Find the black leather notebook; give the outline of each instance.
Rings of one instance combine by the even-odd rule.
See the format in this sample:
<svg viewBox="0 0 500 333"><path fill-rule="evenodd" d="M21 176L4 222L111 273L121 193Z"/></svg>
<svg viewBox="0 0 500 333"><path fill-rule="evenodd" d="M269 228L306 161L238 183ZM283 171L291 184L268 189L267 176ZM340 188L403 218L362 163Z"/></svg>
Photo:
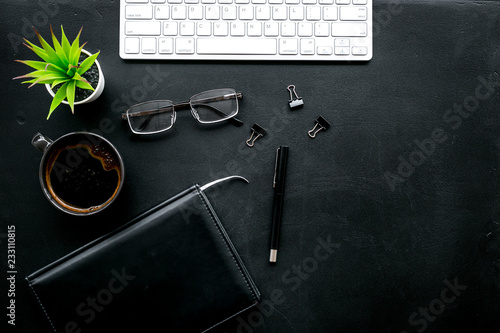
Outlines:
<svg viewBox="0 0 500 333"><path fill-rule="evenodd" d="M202 189L196 185L139 216L119 229L88 244L30 275L26 278L30 288L48 320L53 332L201 332L206 331L258 303L260 294Z"/></svg>

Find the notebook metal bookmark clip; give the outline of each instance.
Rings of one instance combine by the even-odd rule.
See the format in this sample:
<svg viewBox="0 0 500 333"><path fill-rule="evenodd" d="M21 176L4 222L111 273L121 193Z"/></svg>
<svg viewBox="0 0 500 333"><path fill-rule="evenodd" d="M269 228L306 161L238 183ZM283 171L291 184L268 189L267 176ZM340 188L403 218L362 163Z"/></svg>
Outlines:
<svg viewBox="0 0 500 333"><path fill-rule="evenodd" d="M258 138L263 136L266 134L266 130L262 127L256 123L251 127L252 132L251 136L246 142L247 146L252 147L253 147L255 142Z"/></svg>
<svg viewBox="0 0 500 333"><path fill-rule="evenodd" d="M324 118L321 116L320 116L316 119L316 123L313 129L309 131L308 132L309 137L313 138L314 139L315 138L317 133L322 130L326 130L330 127L330 123Z"/></svg>
<svg viewBox="0 0 500 333"><path fill-rule="evenodd" d="M293 109L301 107L305 104L304 103L301 97L298 96L295 90L295 85L289 85L287 88L287 89L290 93L290 97L289 104L290 108Z"/></svg>

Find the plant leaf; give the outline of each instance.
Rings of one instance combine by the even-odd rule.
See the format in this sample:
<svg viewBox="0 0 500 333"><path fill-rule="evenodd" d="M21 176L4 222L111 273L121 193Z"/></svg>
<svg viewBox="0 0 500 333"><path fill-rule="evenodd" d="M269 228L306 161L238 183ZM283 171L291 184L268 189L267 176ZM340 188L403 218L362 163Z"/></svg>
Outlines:
<svg viewBox="0 0 500 333"><path fill-rule="evenodd" d="M53 71L37 70L15 78L13 79L24 78L38 78L48 74L57 74L64 75L64 73L60 73L59 71Z"/></svg>
<svg viewBox="0 0 500 333"><path fill-rule="evenodd" d="M66 75L68 75L68 76L73 78L77 72L77 68L78 70L79 66L75 66L71 64L68 65L68 71L67 69Z"/></svg>
<svg viewBox="0 0 500 333"><path fill-rule="evenodd" d="M61 24L61 44L62 48L65 53L66 57L68 60L69 62L69 57L71 45L64 32L63 27Z"/></svg>
<svg viewBox="0 0 500 333"><path fill-rule="evenodd" d="M60 105L62 101L66 98L68 81L58 90L54 97L52 101L47 119L48 120L55 108Z"/></svg>
<svg viewBox="0 0 500 333"><path fill-rule="evenodd" d="M46 74L37 78L29 87L31 87L36 84L50 84L55 80L67 79L68 78L59 73L49 73L51 74Z"/></svg>
<svg viewBox="0 0 500 333"><path fill-rule="evenodd" d="M52 63L59 67L63 67L64 63L56 52L45 40L38 32L36 29L35 32L36 33L41 45L47 54L48 60L47 62Z"/></svg>
<svg viewBox="0 0 500 333"><path fill-rule="evenodd" d="M35 79L31 79L26 81L20 82L23 84L32 83L36 81L36 77ZM18 78L14 78L14 79L23 78L21 77L16 77Z"/></svg>
<svg viewBox="0 0 500 333"><path fill-rule="evenodd" d="M80 75L84 74L94 63L96 59L100 52L99 50L98 52L85 59L80 65L80 67L77 71Z"/></svg>
<svg viewBox="0 0 500 333"><path fill-rule="evenodd" d="M35 61L25 60L27 61L19 60L14 60L16 61L24 64L37 70L41 70L48 72L53 72L58 71L62 73L64 73L63 69L53 64L40 61Z"/></svg>
<svg viewBox="0 0 500 333"><path fill-rule="evenodd" d="M84 77L77 73L76 72L74 77L73 75L73 80L77 80L82 81L89 83Z"/></svg>
<svg viewBox="0 0 500 333"><path fill-rule="evenodd" d="M72 47L73 45L74 44L79 45L79 38L83 29L83 27L81 27L78 33L73 42Z"/></svg>
<svg viewBox="0 0 500 333"><path fill-rule="evenodd" d="M53 31L52 26L50 26L51 33L52 37L52 41L54 46L54 48L59 57L65 66L67 66L69 62L67 57L61 45L57 39Z"/></svg>
<svg viewBox="0 0 500 333"><path fill-rule="evenodd" d="M62 83L67 82L71 79L67 78L66 79L54 80L51 85L51 89L54 89L54 87Z"/></svg>
<svg viewBox="0 0 500 333"><path fill-rule="evenodd" d="M73 42L70 49L68 60L69 58L69 63L74 65L76 66L78 65L81 49L83 48L83 44L80 48L79 42L79 38L83 27L82 27L79 32L77 36Z"/></svg>
<svg viewBox="0 0 500 333"><path fill-rule="evenodd" d="M83 48L83 45L80 47L79 48L77 44L75 49L72 45L70 52L70 64L72 64L76 67L78 66L80 55Z"/></svg>
<svg viewBox="0 0 500 333"><path fill-rule="evenodd" d="M28 74L12 78L14 79L12 80L21 79L32 78L35 76L31 75L28 75L31 73L28 73ZM24 82L22 83L26 83L28 82ZM36 76L35 79L33 80L36 80Z"/></svg>
<svg viewBox="0 0 500 333"><path fill-rule="evenodd" d="M17 59L14 61L22 63L37 70L43 70L46 68L47 64L48 63L40 61L22 60L17 60Z"/></svg>
<svg viewBox="0 0 500 333"><path fill-rule="evenodd" d="M27 42L23 44L27 47L40 57L40 58L46 62L50 62L50 59L47 54L43 49L32 43L26 39L24 39L25 42Z"/></svg>
<svg viewBox="0 0 500 333"><path fill-rule="evenodd" d="M75 80L76 84L76 86L82 89L90 90L94 91L95 89L91 86L89 82L82 78L81 80Z"/></svg>
<svg viewBox="0 0 500 333"><path fill-rule="evenodd" d="M67 100L68 102L72 111L73 114L74 112L74 105L75 95L76 81L74 80L67 82L67 88L66 86L67 94L66 92Z"/></svg>

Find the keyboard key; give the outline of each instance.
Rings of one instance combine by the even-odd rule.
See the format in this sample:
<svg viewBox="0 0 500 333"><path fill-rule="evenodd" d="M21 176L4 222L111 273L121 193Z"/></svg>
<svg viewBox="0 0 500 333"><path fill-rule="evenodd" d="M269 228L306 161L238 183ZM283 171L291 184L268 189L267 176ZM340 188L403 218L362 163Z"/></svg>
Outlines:
<svg viewBox="0 0 500 333"><path fill-rule="evenodd" d="M332 32L332 36L337 37L363 37L367 36L367 23L360 23L340 22L331 24Z"/></svg>
<svg viewBox="0 0 500 333"><path fill-rule="evenodd" d="M220 10L219 6L215 5L207 5L205 9L205 19L210 20L219 20L220 16Z"/></svg>
<svg viewBox="0 0 500 333"><path fill-rule="evenodd" d="M194 22L186 21L187 22L182 22L179 24L180 28L180 35L183 36L194 36L195 32L195 24Z"/></svg>
<svg viewBox="0 0 500 333"><path fill-rule="evenodd" d="M319 21L321 18L321 7L311 6L307 6L306 9L306 19L309 20Z"/></svg>
<svg viewBox="0 0 500 333"><path fill-rule="evenodd" d="M244 36L245 34L245 22L235 21L230 23L230 30L231 36Z"/></svg>
<svg viewBox="0 0 500 333"><path fill-rule="evenodd" d="M269 6L257 6L255 15L257 20L270 20L271 16L271 7Z"/></svg>
<svg viewBox="0 0 500 333"><path fill-rule="evenodd" d="M214 36L228 36L228 23L226 22L216 22L213 24L214 32Z"/></svg>
<svg viewBox="0 0 500 333"><path fill-rule="evenodd" d="M140 39L139 37L136 37L132 38L125 38L125 53L132 54L138 54L140 49Z"/></svg>
<svg viewBox="0 0 500 333"><path fill-rule="evenodd" d="M358 55L362 56L363 55L367 55L368 53L368 48L364 46L355 46L357 47L352 47L352 54L354 55Z"/></svg>
<svg viewBox="0 0 500 333"><path fill-rule="evenodd" d="M313 38L305 38L300 40L300 53L306 55L311 55L315 54L315 39Z"/></svg>
<svg viewBox="0 0 500 333"><path fill-rule="evenodd" d="M335 47L335 54L338 55L349 55L349 47Z"/></svg>
<svg viewBox="0 0 500 333"><path fill-rule="evenodd" d="M200 36L210 36L211 34L211 27L212 23L211 22L201 21L202 22L197 22L196 31L197 35Z"/></svg>
<svg viewBox="0 0 500 333"><path fill-rule="evenodd" d="M289 16L290 20L297 20L299 21L304 20L304 8L301 6L291 6Z"/></svg>
<svg viewBox="0 0 500 333"><path fill-rule="evenodd" d="M291 37L295 36L296 32L296 27L294 22L284 22L282 23L281 24L281 36L287 37Z"/></svg>
<svg viewBox="0 0 500 333"><path fill-rule="evenodd" d="M164 22L163 35L168 36L174 36L178 35L178 26L177 22Z"/></svg>
<svg viewBox="0 0 500 333"><path fill-rule="evenodd" d="M159 6L155 6L155 18L158 20L165 20L169 19L170 7L167 5L163 5Z"/></svg>
<svg viewBox="0 0 500 333"><path fill-rule="evenodd" d="M326 6L328 7L323 7L323 20L328 21L334 21L338 19L337 7L333 6Z"/></svg>
<svg viewBox="0 0 500 333"><path fill-rule="evenodd" d="M275 37L279 35L279 24L276 22L267 22L265 23L264 24L264 32L265 36L270 37Z"/></svg>
<svg viewBox="0 0 500 333"><path fill-rule="evenodd" d="M173 52L173 38L161 37L163 38L159 38L158 47L158 49L159 53L164 54L172 54Z"/></svg>
<svg viewBox="0 0 500 333"><path fill-rule="evenodd" d="M197 5L193 5L188 7L188 18L191 20L199 20L203 19L203 6Z"/></svg>
<svg viewBox="0 0 500 333"><path fill-rule="evenodd" d="M186 38L180 37L175 39L176 48L175 49L177 54L194 54L195 50L195 42L194 38Z"/></svg>
<svg viewBox="0 0 500 333"><path fill-rule="evenodd" d="M229 55L233 54L248 55L273 55L277 53L277 43L275 38L230 38L232 37L225 38L197 38L197 54Z"/></svg>
<svg viewBox="0 0 500 333"><path fill-rule="evenodd" d="M323 22L318 22L314 24L314 35L318 37L326 37L330 35L329 26L330 26L329 23Z"/></svg>
<svg viewBox="0 0 500 333"><path fill-rule="evenodd" d="M147 54L152 54L156 53L156 38L154 37L146 37L142 38L142 53Z"/></svg>
<svg viewBox="0 0 500 333"><path fill-rule="evenodd" d="M129 3L148 3L148 0L127 0L124 2Z"/></svg>
<svg viewBox="0 0 500 333"><path fill-rule="evenodd" d="M237 16L237 7L233 5L226 5L222 7L222 19L227 20L236 20Z"/></svg>
<svg viewBox="0 0 500 333"><path fill-rule="evenodd" d="M279 41L279 53L285 55L293 55L298 54L298 40L294 38L281 38Z"/></svg>
<svg viewBox="0 0 500 333"><path fill-rule="evenodd" d="M313 34L313 24L310 22L302 22L298 23L298 36L305 37L311 37Z"/></svg>
<svg viewBox="0 0 500 333"><path fill-rule="evenodd" d="M367 8L365 7L359 7L355 6L357 7L340 7L340 20L351 21L363 21L367 20Z"/></svg>
<svg viewBox="0 0 500 333"><path fill-rule="evenodd" d="M153 17L153 7L148 5L147 6L139 5L134 5L132 6L126 6L125 9L125 15L127 19L152 19Z"/></svg>
<svg viewBox="0 0 500 333"><path fill-rule="evenodd" d="M333 52L333 48L330 46L318 46L317 50L317 54L320 55L331 55Z"/></svg>
<svg viewBox="0 0 500 333"><path fill-rule="evenodd" d="M287 12L288 8L285 6L273 6L272 10L272 14L273 20L286 20L287 18Z"/></svg>
<svg viewBox="0 0 500 333"><path fill-rule="evenodd" d="M334 43L335 47L349 47L350 45L350 40L346 38L336 38Z"/></svg>
<svg viewBox="0 0 500 333"><path fill-rule="evenodd" d="M161 26L161 22L151 21L130 21L125 23L125 35L143 35L147 36L160 35Z"/></svg>
<svg viewBox="0 0 500 333"><path fill-rule="evenodd" d="M247 28L247 35L250 36L254 37L258 37L262 36L262 23L258 22L249 22Z"/></svg>
<svg viewBox="0 0 500 333"><path fill-rule="evenodd" d="M253 11L254 7L253 6L249 6L243 5L241 6L239 6L239 19L242 20L251 20L255 17L253 15Z"/></svg>
<svg viewBox="0 0 500 333"><path fill-rule="evenodd" d="M171 15L172 19L177 20L185 20L187 16L187 11L186 6L180 5L174 5L176 6L172 6L172 10Z"/></svg>

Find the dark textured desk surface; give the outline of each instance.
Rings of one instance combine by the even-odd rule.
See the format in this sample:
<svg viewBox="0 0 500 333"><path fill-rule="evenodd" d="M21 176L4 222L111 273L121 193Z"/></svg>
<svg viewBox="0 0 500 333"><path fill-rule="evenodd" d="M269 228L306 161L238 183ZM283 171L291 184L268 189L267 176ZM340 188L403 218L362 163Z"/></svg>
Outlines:
<svg viewBox="0 0 500 333"><path fill-rule="evenodd" d="M23 281L26 275L120 225L145 210L196 183L203 184L223 176L238 174L251 180L248 185L235 181L207 194L264 297L263 308L242 315L214 332L494 332L500 331L500 200L499 196L500 104L500 3L496 1L375 1L374 57L369 63L287 62L122 61L118 55L119 1L51 1L3 0L2 5L0 61L1 99L0 222L2 332L49 332L49 327ZM38 180L39 153L29 142L38 131L54 139L66 133L80 130L100 131L117 146L126 163L126 183L117 201L102 213L88 218L75 218L55 210L43 196ZM90 52L101 51L99 58L106 77L106 89L98 101L76 109L74 116L67 107L61 107L45 121L51 99L41 85L29 89L11 78L25 73L27 68L13 60L34 58L31 52L21 45L21 37L36 41L29 28L33 24L46 37L51 23L57 32L62 23L71 39L83 25L82 38ZM154 99L184 100L199 91L230 86L244 93L239 116L246 125L202 127L188 114L179 114L174 129L153 139L137 140L119 118L119 113L133 103ZM277 266L268 264L273 168L276 148L282 143L291 146L283 227ZM7 229L12 224L16 230L16 327L7 324ZM294 84L305 103L304 109L289 111L287 85ZM244 146L254 122L269 130L252 149ZM306 135L321 114L333 125L313 140Z"/></svg>

